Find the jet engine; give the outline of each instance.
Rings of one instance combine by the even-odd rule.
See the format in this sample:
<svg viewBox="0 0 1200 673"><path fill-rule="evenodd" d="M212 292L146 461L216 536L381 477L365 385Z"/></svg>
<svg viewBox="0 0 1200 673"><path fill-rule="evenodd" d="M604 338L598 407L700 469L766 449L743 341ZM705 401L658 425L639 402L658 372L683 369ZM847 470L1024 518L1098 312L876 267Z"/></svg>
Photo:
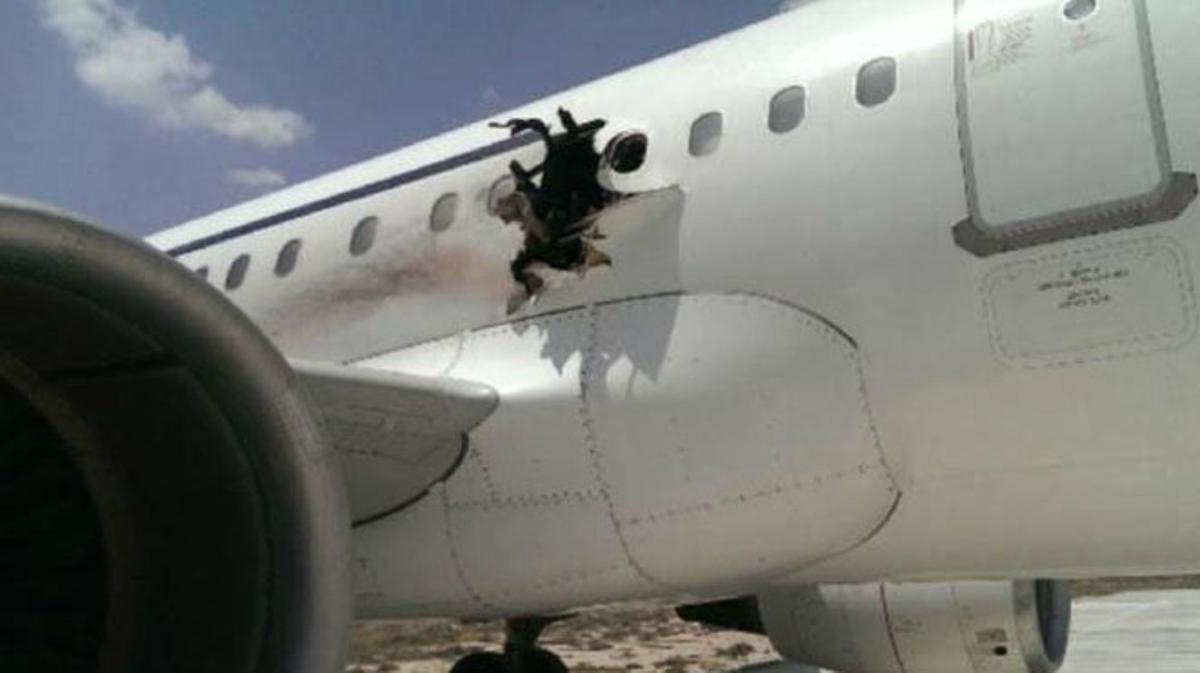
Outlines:
<svg viewBox="0 0 1200 673"><path fill-rule="evenodd" d="M193 274L157 251L37 207L0 200L0 578L0 648L5 670L110 671L330 672L340 668L350 617L349 516L336 459L287 363L240 311Z"/></svg>
<svg viewBox="0 0 1200 673"><path fill-rule="evenodd" d="M849 673L1054 673L1062 663L1066 652L1070 617L1070 587L1063 581L1019 581L807 586L760 595L756 600L761 624L777 651L787 659Z"/></svg>

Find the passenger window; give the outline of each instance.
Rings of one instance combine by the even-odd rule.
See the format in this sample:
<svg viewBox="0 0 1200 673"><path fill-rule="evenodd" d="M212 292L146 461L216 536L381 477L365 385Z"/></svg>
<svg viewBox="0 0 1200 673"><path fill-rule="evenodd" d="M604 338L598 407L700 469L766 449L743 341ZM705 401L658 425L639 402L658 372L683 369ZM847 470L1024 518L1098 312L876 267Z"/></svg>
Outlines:
<svg viewBox="0 0 1200 673"><path fill-rule="evenodd" d="M363 219L356 225L352 233L349 247L349 251L352 255L357 256L361 255L368 251L372 246L374 242L378 222L378 218L374 216L370 216Z"/></svg>
<svg viewBox="0 0 1200 673"><path fill-rule="evenodd" d="M774 133L779 134L786 133L798 127L806 115L806 89L801 86L793 86L779 91L772 99L770 103L768 122L769 129Z"/></svg>
<svg viewBox="0 0 1200 673"><path fill-rule="evenodd" d="M877 106L887 101L895 92L897 84L896 65L895 59L888 57L882 57L871 61L864 65L859 71L856 83L856 98L859 104L868 108Z"/></svg>
<svg viewBox="0 0 1200 673"><path fill-rule="evenodd" d="M458 202L458 197L456 193L447 193L438 198L433 207L430 219L430 229L435 232L439 232L444 231L450 227L455 219Z"/></svg>
<svg viewBox="0 0 1200 673"><path fill-rule="evenodd" d="M487 203L489 213L495 216L497 204L499 200L513 193L516 189L514 178L510 175L505 175L495 181L489 190Z"/></svg>
<svg viewBox="0 0 1200 673"><path fill-rule="evenodd" d="M614 172L624 174L631 173L639 169L644 163L648 147L648 140L645 134L638 132L627 132L615 136L608 144L604 152L605 162Z"/></svg>
<svg viewBox="0 0 1200 673"><path fill-rule="evenodd" d="M723 117L721 113L716 111L703 114L692 123L689 141L689 152L692 156L699 157L712 154L718 149L723 131Z"/></svg>
<svg viewBox="0 0 1200 673"><path fill-rule="evenodd" d="M236 289L242 285L249 267L251 260L249 254L241 254L232 263L228 271L225 281L225 289L231 291Z"/></svg>
<svg viewBox="0 0 1200 673"><path fill-rule="evenodd" d="M1097 0L1069 0L1064 7L1064 16L1068 19L1074 21L1078 21L1086 18L1095 12L1097 8Z"/></svg>
<svg viewBox="0 0 1200 673"><path fill-rule="evenodd" d="M293 239L285 243L278 254L274 268L275 275L279 277L284 277L290 274L295 267L297 262L302 243L299 239Z"/></svg>

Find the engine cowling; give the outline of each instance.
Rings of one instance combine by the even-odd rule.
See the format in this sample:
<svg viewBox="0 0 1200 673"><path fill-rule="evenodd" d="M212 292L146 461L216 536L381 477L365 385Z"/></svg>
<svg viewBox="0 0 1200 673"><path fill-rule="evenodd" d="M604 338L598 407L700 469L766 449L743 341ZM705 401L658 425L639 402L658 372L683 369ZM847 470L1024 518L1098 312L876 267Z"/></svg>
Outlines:
<svg viewBox="0 0 1200 673"><path fill-rule="evenodd" d="M759 595L757 605L763 627L780 654L790 660L849 673L1054 673L1061 665L1066 653L1070 616L1070 588L1065 582L1043 581L927 583L807 586Z"/></svg>
<svg viewBox="0 0 1200 673"><path fill-rule="evenodd" d="M340 669L350 617L349 517L337 462L288 364L248 319L216 291L159 252L38 207L0 200L0 504L0 646L6 670L107 671L231 671L328 673Z"/></svg>

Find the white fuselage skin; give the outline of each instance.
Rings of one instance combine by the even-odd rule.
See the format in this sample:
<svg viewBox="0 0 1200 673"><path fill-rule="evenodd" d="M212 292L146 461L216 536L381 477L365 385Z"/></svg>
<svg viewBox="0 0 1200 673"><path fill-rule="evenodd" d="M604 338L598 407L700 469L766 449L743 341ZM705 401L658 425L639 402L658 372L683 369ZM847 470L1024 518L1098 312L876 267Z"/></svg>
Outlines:
<svg viewBox="0 0 1200 673"><path fill-rule="evenodd" d="M1154 189L1146 175L1200 171L1200 3L1171 0L1108 0L1092 16L1070 21L1060 0L823 0L679 53L499 116L552 118L561 105L581 119L607 119L596 148L621 131L642 131L650 140L645 166L613 178L616 189L641 195L618 206L605 245L615 264L563 285L510 317L504 307L514 288L507 269L521 236L487 212L488 191L514 157L535 164L544 150L533 143L179 253L191 242L490 145L506 135L482 122L159 234L150 240L221 287L235 257L251 255L245 282L228 293L290 357L481 381L498 390L501 407L474 431L465 463L420 501L354 532L359 616L532 614L645 596L712 597L759 591L770 584L1133 574L1200 570L1200 357L1191 259L1200 259L1200 207L1193 203L1174 219L979 256L958 245L951 229L974 214L997 225L1096 205L1096 189L1117 199ZM873 108L856 101L861 67L881 56L896 60L896 91ZM805 119L786 134L767 129L769 103L790 85L806 88ZM724 115L720 145L706 157L688 153L691 122L711 110ZM459 196L453 222L441 232L429 228L434 202L449 192ZM374 245L360 256L347 251L356 223L377 216ZM296 269L284 278L272 272L276 256L290 238L303 241Z"/></svg>

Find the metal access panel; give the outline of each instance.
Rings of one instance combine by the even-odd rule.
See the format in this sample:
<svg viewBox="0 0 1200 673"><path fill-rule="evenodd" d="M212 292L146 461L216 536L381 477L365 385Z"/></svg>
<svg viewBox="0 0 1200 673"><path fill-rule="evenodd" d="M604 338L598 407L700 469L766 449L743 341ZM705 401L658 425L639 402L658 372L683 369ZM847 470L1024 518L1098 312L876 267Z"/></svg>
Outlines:
<svg viewBox="0 0 1200 673"><path fill-rule="evenodd" d="M958 113L971 218L955 227L955 239L966 249L982 255L1176 217L1195 196L1195 176L1173 173L1156 76L1144 0L958 0L957 64Z"/></svg>

